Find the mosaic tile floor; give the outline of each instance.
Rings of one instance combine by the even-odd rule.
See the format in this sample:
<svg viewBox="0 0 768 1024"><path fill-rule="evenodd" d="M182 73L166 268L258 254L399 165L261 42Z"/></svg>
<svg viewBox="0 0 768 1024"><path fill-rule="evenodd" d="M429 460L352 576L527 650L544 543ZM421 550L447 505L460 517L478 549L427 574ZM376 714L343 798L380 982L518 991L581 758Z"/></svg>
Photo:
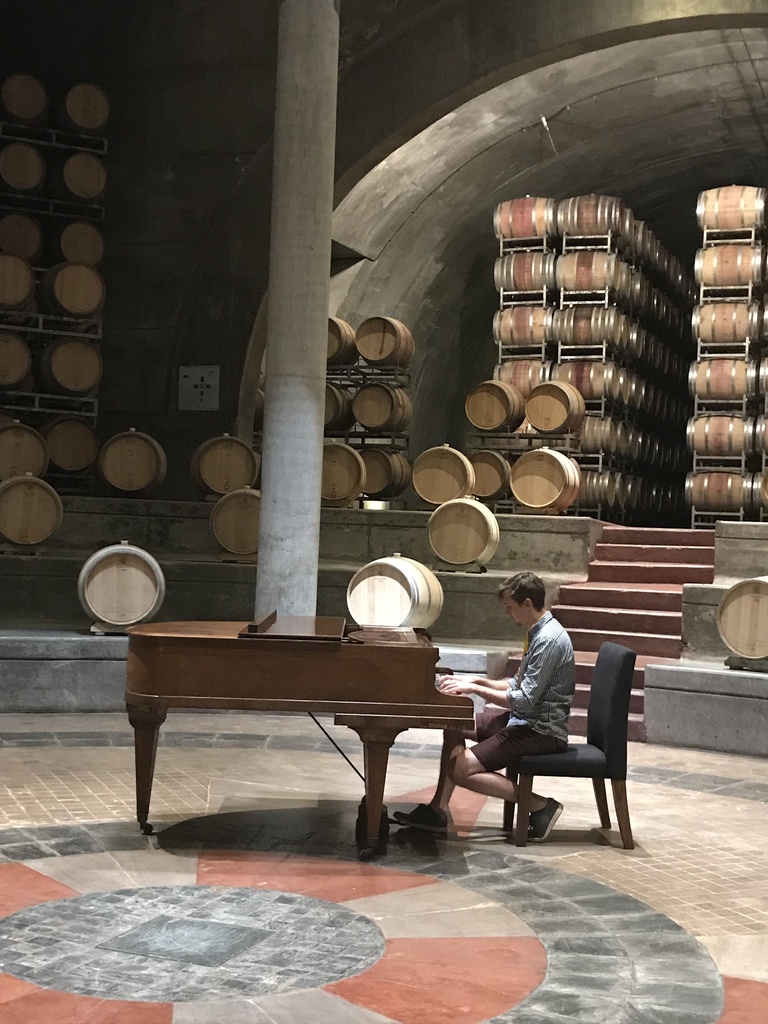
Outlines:
<svg viewBox="0 0 768 1024"><path fill-rule="evenodd" d="M500 833L501 806L471 793L456 792L452 828L445 840L393 826L386 854L373 864L357 861L353 835L361 782L311 720L299 716L171 714L161 736L151 814L156 834L144 837L134 823L132 735L123 715L7 715L0 727L0 1020L5 1024L294 1024L558 1024L565 1021L613 1024L767 1024L768 1010L768 761L631 744L628 800L638 848L625 852L615 832L598 829L590 783L553 779L551 788L566 808L548 842L517 851ZM437 767L438 735L411 730L393 747L387 787L389 813L427 795ZM323 722L354 763L361 765L361 749L352 733Z"/></svg>

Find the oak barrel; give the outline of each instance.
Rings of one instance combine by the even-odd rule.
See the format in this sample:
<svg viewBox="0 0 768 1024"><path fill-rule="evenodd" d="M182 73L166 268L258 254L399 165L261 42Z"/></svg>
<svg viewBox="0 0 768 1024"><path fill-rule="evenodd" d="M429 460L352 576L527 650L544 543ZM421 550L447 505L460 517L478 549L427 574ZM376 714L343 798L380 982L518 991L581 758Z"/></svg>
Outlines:
<svg viewBox="0 0 768 1024"><path fill-rule="evenodd" d="M517 387L524 399L536 385L549 379L553 364L549 361L516 359L503 362L495 367L494 378Z"/></svg>
<svg viewBox="0 0 768 1024"><path fill-rule="evenodd" d="M17 256L29 262L34 262L41 253L43 246L43 232L38 220L26 213L8 213L0 218L0 251L12 255Z"/></svg>
<svg viewBox="0 0 768 1024"><path fill-rule="evenodd" d="M29 426L16 421L0 428L0 481L13 477L23 477L27 472L36 477L43 476L48 466L49 458L45 441L39 432Z"/></svg>
<svg viewBox="0 0 768 1024"><path fill-rule="evenodd" d="M0 389L17 387L29 378L32 366L32 356L28 345L24 339L15 333L0 330Z"/></svg>
<svg viewBox="0 0 768 1024"><path fill-rule="evenodd" d="M100 134L106 129L110 114L110 101L104 90L94 83L82 82L74 85L69 89L56 111L58 121L65 127L75 132L87 134Z"/></svg>
<svg viewBox="0 0 768 1024"><path fill-rule="evenodd" d="M0 308L11 309L22 309L30 303L35 293L35 278L32 269L27 261L15 255L0 252Z"/></svg>
<svg viewBox="0 0 768 1024"><path fill-rule="evenodd" d="M364 385L357 390L352 401L352 409L356 420L366 429L380 431L399 431L405 429L410 423L413 410L409 394L402 388L394 384L382 382L372 382Z"/></svg>
<svg viewBox="0 0 768 1024"><path fill-rule="evenodd" d="M560 233L584 236L606 235L610 232L621 234L625 226L625 207L623 201L618 197L596 194L586 194L561 200L557 203L557 222Z"/></svg>
<svg viewBox="0 0 768 1024"><path fill-rule="evenodd" d="M60 338L44 348L40 356L39 367L41 381L49 392L76 395L87 395L93 393L99 385L103 370L103 363L99 348L84 339L72 338Z"/></svg>
<svg viewBox="0 0 768 1024"><path fill-rule="evenodd" d="M762 187L735 185L730 185L701 191L697 199L696 212L698 223L701 229L723 230L730 231L765 227L766 189Z"/></svg>
<svg viewBox="0 0 768 1024"><path fill-rule="evenodd" d="M166 590L164 574L156 558L141 548L122 540L121 543L105 547L92 554L83 564L78 577L78 596L84 611L98 622L121 627L126 627L152 618L162 605Z"/></svg>
<svg viewBox="0 0 768 1024"><path fill-rule="evenodd" d="M344 320L329 316L328 321L327 359L328 365L350 365L356 362L358 353L355 343L355 332L353 327Z"/></svg>
<svg viewBox="0 0 768 1024"><path fill-rule="evenodd" d="M768 453L768 419L765 415L757 416L755 421L754 438L754 451L761 454ZM768 510L768 492L766 492L765 487L768 482L768 473L763 477L763 486L761 494L762 503L765 509Z"/></svg>
<svg viewBox="0 0 768 1024"><path fill-rule="evenodd" d="M581 471L578 500L581 507L589 509L595 508L599 505L614 506L616 497L616 490L614 476L610 471Z"/></svg>
<svg viewBox="0 0 768 1024"><path fill-rule="evenodd" d="M354 425L355 419L352 403L353 403L354 391L337 384L328 382L325 387L324 426L326 430L335 431L345 431Z"/></svg>
<svg viewBox="0 0 768 1024"><path fill-rule="evenodd" d="M565 381L550 381L541 384L532 390L525 401L525 416L534 428L541 433L569 432L577 429L584 417L586 409L584 399L575 386Z"/></svg>
<svg viewBox="0 0 768 1024"><path fill-rule="evenodd" d="M411 479L411 466L403 452L389 450L385 448L372 446L359 449L365 466L365 494L373 498L386 498L398 496L409 486Z"/></svg>
<svg viewBox="0 0 768 1024"><path fill-rule="evenodd" d="M702 455L724 455L751 454L754 449L755 420L751 418L746 419L737 414L708 414L689 418L686 430L687 445L690 451Z"/></svg>
<svg viewBox="0 0 768 1024"><path fill-rule="evenodd" d="M551 372L551 380L569 383L576 388L585 399L596 399L609 398L615 401L620 398L624 371L616 363L587 360L577 360L554 365Z"/></svg>
<svg viewBox="0 0 768 1024"><path fill-rule="evenodd" d="M44 120L48 111L48 94L43 84L36 76L26 73L14 73L6 77L0 86L0 112L4 118L25 124L37 124Z"/></svg>
<svg viewBox="0 0 768 1024"><path fill-rule="evenodd" d="M530 292L555 287L555 267L556 257L553 253L535 251L531 252L523 251L502 256L496 259L494 267L494 286L499 290Z"/></svg>
<svg viewBox="0 0 768 1024"><path fill-rule="evenodd" d="M47 447L50 463L58 469L69 472L80 472L88 468L95 462L99 449L99 441L93 429L87 422L74 416L60 416L40 428Z"/></svg>
<svg viewBox="0 0 768 1024"><path fill-rule="evenodd" d="M733 287L761 283L764 277L766 252L764 247L741 244L723 244L700 249L696 252L694 267L696 284L712 287Z"/></svg>
<svg viewBox="0 0 768 1024"><path fill-rule="evenodd" d="M768 577L762 576L740 581L733 585L724 595L719 604L716 619L720 636L727 647L736 654L746 658L768 658Z"/></svg>
<svg viewBox="0 0 768 1024"><path fill-rule="evenodd" d="M30 474L11 477L0 482L0 534L10 542L22 545L32 545L41 543L50 537L60 526L63 514L62 503L57 493L50 485Z"/></svg>
<svg viewBox="0 0 768 1024"><path fill-rule="evenodd" d="M103 260L105 248L103 235L95 225L87 221L72 221L62 229L57 242L57 259L61 259L66 262L85 264L92 267L97 267Z"/></svg>
<svg viewBox="0 0 768 1024"><path fill-rule="evenodd" d="M728 302L705 303L695 307L691 317L691 324L694 337L701 341L713 343L731 343L756 342L761 339L763 332L763 311L759 303Z"/></svg>
<svg viewBox="0 0 768 1024"><path fill-rule="evenodd" d="M351 502L365 491L366 473L365 463L360 453L350 445L338 443L328 443L323 446L322 465L321 498L328 501Z"/></svg>
<svg viewBox="0 0 768 1024"><path fill-rule="evenodd" d="M495 234L499 238L521 239L546 237L555 234L557 230L557 203L553 198L526 196L501 202L495 209L493 221Z"/></svg>
<svg viewBox="0 0 768 1024"><path fill-rule="evenodd" d="M703 511L737 511L742 508L751 512L756 506L754 498L755 479L753 473L744 476L740 473L725 471L707 471L686 474L685 495L688 505Z"/></svg>
<svg viewBox="0 0 768 1024"><path fill-rule="evenodd" d="M252 487L257 478L260 465L260 455L252 450L244 441L225 433L203 442L194 452L191 463L191 472L194 480L203 490L216 494L225 494L238 489Z"/></svg>
<svg viewBox="0 0 768 1024"><path fill-rule="evenodd" d="M443 607L443 591L437 576L426 566L415 560L396 554L390 557L380 558L365 565L354 574L347 588L347 607L352 618L358 625L397 628L429 628L437 619Z"/></svg>
<svg viewBox="0 0 768 1024"><path fill-rule="evenodd" d="M500 499L510 496L510 464L502 452L492 449L480 449L470 454L470 459L475 475L475 482L472 492L476 497L483 499Z"/></svg>
<svg viewBox="0 0 768 1024"><path fill-rule="evenodd" d="M525 400L519 390L513 385L500 380L487 380L474 387L465 400L465 413L470 422L481 431L497 431L507 428L515 431L525 417Z"/></svg>
<svg viewBox="0 0 768 1024"><path fill-rule="evenodd" d="M582 292L607 291L625 294L629 291L629 280L622 271L622 267L628 269L620 260L617 254L595 251L578 251L559 256L556 265L556 286L564 290Z"/></svg>
<svg viewBox="0 0 768 1024"><path fill-rule="evenodd" d="M25 142L12 142L0 150L0 187L19 193L32 194L40 191L46 179L46 163L40 151L35 147Z"/></svg>
<svg viewBox="0 0 768 1024"><path fill-rule="evenodd" d="M425 450L415 460L412 467L412 485L417 494L429 504L438 505L450 500L471 495L475 484L474 471L470 460L462 453L446 444Z"/></svg>
<svg viewBox="0 0 768 1024"><path fill-rule="evenodd" d="M231 491L220 498L213 507L209 520L209 527L214 538L221 548L237 555L254 555L258 550L261 495L259 491L245 487Z"/></svg>
<svg viewBox="0 0 768 1024"><path fill-rule="evenodd" d="M614 307L607 307L591 305L580 305L555 311L553 317L553 339L569 346L593 346L606 342L621 350L629 348L630 332L630 323L626 315Z"/></svg>
<svg viewBox="0 0 768 1024"><path fill-rule="evenodd" d="M493 325L494 339L506 346L531 346L543 344L553 338L553 310L548 307L521 305L498 311L494 314Z"/></svg>
<svg viewBox="0 0 768 1024"><path fill-rule="evenodd" d="M492 511L475 498L459 498L444 503L433 511L427 523L428 542L434 554L447 563L455 565L475 564L483 565L491 559L498 548L500 536L498 521Z"/></svg>
<svg viewBox="0 0 768 1024"><path fill-rule="evenodd" d="M40 293L47 310L70 316L87 318L95 316L102 307L105 297L105 282L99 271L93 267L82 263L65 262L56 265L45 272L40 282Z"/></svg>
<svg viewBox="0 0 768 1024"><path fill-rule="evenodd" d="M116 434L104 443L98 456L98 470L104 481L119 490L130 492L141 491L161 483L165 476L167 467L165 452L159 443L149 435L131 428L127 431Z"/></svg>
<svg viewBox="0 0 768 1024"><path fill-rule="evenodd" d="M370 365L395 365L406 368L411 363L415 349L414 339L409 329L400 321L390 317L376 316L364 320L357 329L355 336L355 345L362 359Z"/></svg>
<svg viewBox="0 0 768 1024"><path fill-rule="evenodd" d="M58 170L56 180L65 197L83 203L95 203L100 199L106 189L107 175L103 161L97 155L87 152L78 152L66 157Z"/></svg>
<svg viewBox="0 0 768 1024"><path fill-rule="evenodd" d="M575 462L558 451L543 447L525 453L513 464L510 475L510 484L513 495L520 504L528 507L561 511L573 503L578 498L580 483L580 470Z"/></svg>

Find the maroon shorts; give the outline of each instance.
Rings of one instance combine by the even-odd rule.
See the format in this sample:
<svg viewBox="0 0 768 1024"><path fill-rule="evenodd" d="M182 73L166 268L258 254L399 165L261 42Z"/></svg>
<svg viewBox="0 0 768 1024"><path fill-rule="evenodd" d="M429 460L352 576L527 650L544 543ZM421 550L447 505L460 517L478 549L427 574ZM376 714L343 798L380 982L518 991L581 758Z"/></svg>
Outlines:
<svg viewBox="0 0 768 1024"><path fill-rule="evenodd" d="M516 768L521 758L527 755L563 752L567 747L567 742L552 736L538 733L526 725L507 726L510 711L479 711L476 716L476 734L479 741L470 749L487 771L497 771L507 768Z"/></svg>

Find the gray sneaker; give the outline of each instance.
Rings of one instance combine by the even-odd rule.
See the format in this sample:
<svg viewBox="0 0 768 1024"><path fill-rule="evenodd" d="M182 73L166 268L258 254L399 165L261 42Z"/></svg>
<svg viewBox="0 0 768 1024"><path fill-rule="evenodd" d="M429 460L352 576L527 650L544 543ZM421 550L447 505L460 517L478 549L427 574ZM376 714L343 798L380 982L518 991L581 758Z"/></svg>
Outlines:
<svg viewBox="0 0 768 1024"><path fill-rule="evenodd" d="M538 842L542 841L548 837L563 810L563 805L552 798L548 798L545 807L529 814L528 841Z"/></svg>

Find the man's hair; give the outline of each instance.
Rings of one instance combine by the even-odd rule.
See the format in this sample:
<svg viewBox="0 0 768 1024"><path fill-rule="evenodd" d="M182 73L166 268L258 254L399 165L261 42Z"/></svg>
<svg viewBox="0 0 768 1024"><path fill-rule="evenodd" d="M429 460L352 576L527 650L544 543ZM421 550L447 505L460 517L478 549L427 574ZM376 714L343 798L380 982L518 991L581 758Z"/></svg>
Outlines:
<svg viewBox="0 0 768 1024"><path fill-rule="evenodd" d="M530 572L520 572L506 579L500 586L497 597L502 600L507 597L522 605L526 599L530 598L532 605L537 611L541 611L545 606L546 590L545 585L541 578Z"/></svg>

